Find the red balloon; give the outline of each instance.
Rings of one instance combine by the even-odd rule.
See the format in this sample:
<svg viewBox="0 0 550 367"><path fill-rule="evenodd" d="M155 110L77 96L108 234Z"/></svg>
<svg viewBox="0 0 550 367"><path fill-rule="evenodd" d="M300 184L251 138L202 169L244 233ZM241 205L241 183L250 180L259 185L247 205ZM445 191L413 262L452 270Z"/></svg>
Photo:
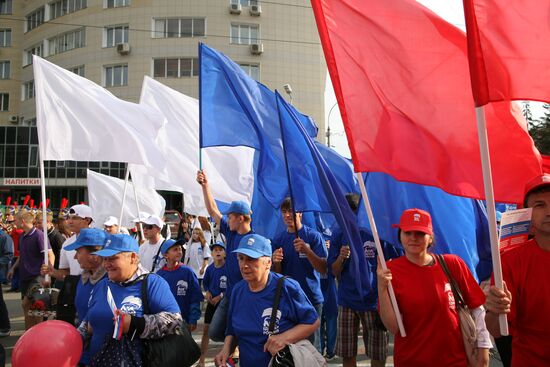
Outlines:
<svg viewBox="0 0 550 367"><path fill-rule="evenodd" d="M81 356L83 346L81 337L75 327L66 322L57 320L52 320L43 322L32 327L21 336L14 347L12 355L12 367L24 367L36 365L43 367L73 367L77 365Z"/></svg>

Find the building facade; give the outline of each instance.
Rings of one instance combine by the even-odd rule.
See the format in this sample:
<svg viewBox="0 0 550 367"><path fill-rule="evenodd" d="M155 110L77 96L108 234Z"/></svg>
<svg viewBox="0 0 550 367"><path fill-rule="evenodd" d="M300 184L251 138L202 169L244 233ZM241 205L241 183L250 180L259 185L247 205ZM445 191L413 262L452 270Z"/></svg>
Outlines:
<svg viewBox="0 0 550 367"><path fill-rule="evenodd" d="M39 200L38 144L37 140L32 55L37 55L102 85L121 99L138 103L144 75L150 76L166 85L192 97L198 97L198 43L202 42L224 53L238 63L252 77L273 89L285 90L282 86L289 84L292 90L292 102L302 112L315 118L322 136L324 129L324 96L326 68L312 10L308 0L279 0L275 1L241 0L0 0L0 201L11 195L15 200L27 194ZM86 200L86 168L117 177L124 177L125 164L113 162L47 162L45 164L46 186L53 208L66 196L72 203ZM180 196L175 195L173 200L168 200L168 207L174 207ZM64 144L61 135L58 143Z"/></svg>

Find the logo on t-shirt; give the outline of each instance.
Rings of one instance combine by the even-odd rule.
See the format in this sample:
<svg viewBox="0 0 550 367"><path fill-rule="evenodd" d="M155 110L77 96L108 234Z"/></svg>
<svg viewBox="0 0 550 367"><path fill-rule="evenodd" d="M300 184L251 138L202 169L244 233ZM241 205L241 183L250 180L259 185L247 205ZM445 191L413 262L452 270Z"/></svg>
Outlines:
<svg viewBox="0 0 550 367"><path fill-rule="evenodd" d="M177 283L177 295L180 296L186 296L187 291L188 287L188 283L187 282L183 280L179 280Z"/></svg>
<svg viewBox="0 0 550 367"><path fill-rule="evenodd" d="M454 295L452 291L451 285L449 283L445 283L444 287L444 291L447 295L450 309L453 310L455 309L455 302Z"/></svg>
<svg viewBox="0 0 550 367"><path fill-rule="evenodd" d="M120 308L122 312L132 315L136 315L136 312L142 307L142 303L141 299L135 296L127 296L122 302L121 308Z"/></svg>
<svg viewBox="0 0 550 367"><path fill-rule="evenodd" d="M376 250L375 243L371 241L365 241L363 245L364 253L366 259L373 259L376 257L376 253L375 248Z"/></svg>
<svg viewBox="0 0 550 367"><path fill-rule="evenodd" d="M263 334L265 335L269 335L269 328L271 317L272 311L272 307L264 309L264 310L262 314L263 324ZM273 334L277 334L279 331L279 325L280 319L282 314L280 310L277 310L276 319Z"/></svg>
<svg viewBox="0 0 550 367"><path fill-rule="evenodd" d="M219 282L219 288L224 289L228 288L227 287L227 277L224 275L220 277Z"/></svg>

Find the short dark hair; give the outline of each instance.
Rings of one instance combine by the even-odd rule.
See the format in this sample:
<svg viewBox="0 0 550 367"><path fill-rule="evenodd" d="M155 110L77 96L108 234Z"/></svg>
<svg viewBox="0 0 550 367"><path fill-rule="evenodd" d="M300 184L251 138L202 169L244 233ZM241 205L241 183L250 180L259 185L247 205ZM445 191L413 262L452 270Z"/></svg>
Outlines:
<svg viewBox="0 0 550 367"><path fill-rule="evenodd" d="M360 197L358 194L354 193L347 193L345 196L346 199L350 208L352 209L352 211L356 213L359 207Z"/></svg>
<svg viewBox="0 0 550 367"><path fill-rule="evenodd" d="M280 206L281 211L286 210L292 210L292 202L290 197L286 197L283 201Z"/></svg>
<svg viewBox="0 0 550 367"><path fill-rule="evenodd" d="M541 193L550 192L550 185L542 185L528 192L525 196L523 205L525 209L526 208L528 207L528 201L529 197L533 194L537 194Z"/></svg>

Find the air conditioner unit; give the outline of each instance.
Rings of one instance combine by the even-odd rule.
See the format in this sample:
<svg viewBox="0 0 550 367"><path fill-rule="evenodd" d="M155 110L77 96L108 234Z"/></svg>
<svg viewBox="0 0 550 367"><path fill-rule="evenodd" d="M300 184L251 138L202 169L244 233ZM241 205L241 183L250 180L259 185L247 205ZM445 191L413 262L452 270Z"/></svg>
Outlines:
<svg viewBox="0 0 550 367"><path fill-rule="evenodd" d="M130 53L130 44L125 42L126 43L121 43L116 45L117 52L122 55L126 55Z"/></svg>
<svg viewBox="0 0 550 367"><path fill-rule="evenodd" d="M241 13L242 9L242 7L240 3L232 3L234 4L230 4L229 8L229 12L232 14L237 14L237 15Z"/></svg>
<svg viewBox="0 0 550 367"><path fill-rule="evenodd" d="M262 11L260 5L250 5L249 9L250 15L255 16L260 16Z"/></svg>
<svg viewBox="0 0 550 367"><path fill-rule="evenodd" d="M16 115L11 115L8 117L8 121L11 123L18 123L19 119L20 118Z"/></svg>
<svg viewBox="0 0 550 367"><path fill-rule="evenodd" d="M255 55L259 55L263 53L264 50L263 45L262 43L255 43L250 45L250 50L251 54Z"/></svg>

